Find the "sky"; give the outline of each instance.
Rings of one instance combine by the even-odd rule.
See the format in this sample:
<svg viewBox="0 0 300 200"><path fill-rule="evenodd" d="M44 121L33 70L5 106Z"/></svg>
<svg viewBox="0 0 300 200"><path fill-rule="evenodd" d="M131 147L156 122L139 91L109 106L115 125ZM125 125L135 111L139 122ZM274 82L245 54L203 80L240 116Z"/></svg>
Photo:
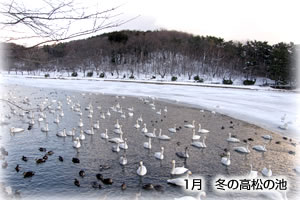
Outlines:
<svg viewBox="0 0 300 200"><path fill-rule="evenodd" d="M115 30L131 29L138 30L155 30L159 29L174 30L186 32L196 35L209 35L223 38L227 40L241 41L254 40L267 41L271 44L282 42L293 42L300 45L300 28L297 23L300 18L299 6L297 0L88 0L74 0L92 9L99 8L109 8L115 6L122 5L115 12L122 14L117 17L125 20L135 18L135 19L123 25L113 29L106 29L104 32ZM23 4L32 7L38 6L40 1L17 0L27 2ZM11 34L3 32L0 36L4 34ZM84 27L84 24L77 27Z"/></svg>

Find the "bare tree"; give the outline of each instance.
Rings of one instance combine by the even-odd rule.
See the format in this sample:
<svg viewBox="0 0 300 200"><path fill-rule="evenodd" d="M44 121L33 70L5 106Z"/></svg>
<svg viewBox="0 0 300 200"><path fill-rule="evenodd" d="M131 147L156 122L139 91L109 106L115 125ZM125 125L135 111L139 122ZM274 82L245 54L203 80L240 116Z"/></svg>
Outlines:
<svg viewBox="0 0 300 200"><path fill-rule="evenodd" d="M116 6L102 10L98 9L97 6L91 7L84 7L74 0L44 0L37 3L38 8L32 9L31 6L23 2L12 0L4 0L0 5L0 21L2 31L5 31L9 33L14 33L4 37L6 42L14 41L12 42L31 39L36 39L34 44L29 46L32 47L43 44L57 42L77 38L83 36L88 36L97 33L102 30L119 26L133 19L133 18L125 20L119 18L121 14L115 11L121 6ZM24 30L21 33L20 30Z"/></svg>

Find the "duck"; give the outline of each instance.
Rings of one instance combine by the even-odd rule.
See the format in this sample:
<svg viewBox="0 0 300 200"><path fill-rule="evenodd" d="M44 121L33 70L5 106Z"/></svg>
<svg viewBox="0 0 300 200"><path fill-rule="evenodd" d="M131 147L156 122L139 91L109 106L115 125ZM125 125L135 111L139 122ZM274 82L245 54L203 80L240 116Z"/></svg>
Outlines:
<svg viewBox="0 0 300 200"><path fill-rule="evenodd" d="M94 128L92 126L91 129L85 130L84 129L84 133L88 134L89 135L94 135Z"/></svg>
<svg viewBox="0 0 300 200"><path fill-rule="evenodd" d="M127 185L123 182L121 186L121 190L126 190L127 189Z"/></svg>
<svg viewBox="0 0 300 200"><path fill-rule="evenodd" d="M124 154L124 155L120 157L119 162L121 165L126 165L128 161L127 162L126 154Z"/></svg>
<svg viewBox="0 0 300 200"><path fill-rule="evenodd" d="M171 184L179 186L184 186L186 185L186 181L184 181L190 177L188 176L192 174L191 171L187 171L189 172L186 174L186 177L181 177L172 179L168 179L167 181L170 185Z"/></svg>
<svg viewBox="0 0 300 200"><path fill-rule="evenodd" d="M148 142L144 142L144 148L149 149L153 148L152 147L151 142L151 137L149 137Z"/></svg>
<svg viewBox="0 0 300 200"><path fill-rule="evenodd" d="M267 150L265 146L265 143L262 147L262 145L256 145L252 147L254 150L261 152L266 152Z"/></svg>
<svg viewBox="0 0 300 200"><path fill-rule="evenodd" d="M272 136L270 135L263 135L262 138L268 140L272 140Z"/></svg>
<svg viewBox="0 0 300 200"><path fill-rule="evenodd" d="M120 150L119 144L120 145L118 142L117 144L112 147L112 151L115 152L119 152Z"/></svg>
<svg viewBox="0 0 300 200"><path fill-rule="evenodd" d="M226 166L229 166L231 164L230 157L230 152L227 152L227 156L221 158L221 163Z"/></svg>
<svg viewBox="0 0 300 200"><path fill-rule="evenodd" d="M105 129L105 132L100 134L100 137L103 139L108 139L109 138L107 133L108 131L109 130Z"/></svg>
<svg viewBox="0 0 300 200"><path fill-rule="evenodd" d="M164 153L163 155L164 151L164 147L161 147L161 151L159 152L155 152L154 156L156 159L163 160L164 158Z"/></svg>
<svg viewBox="0 0 300 200"><path fill-rule="evenodd" d="M83 125L82 118L80 118L78 125L79 127L83 127Z"/></svg>
<svg viewBox="0 0 300 200"><path fill-rule="evenodd" d="M140 161L139 166L137 170L137 174L140 176L142 176L146 175L147 171L147 168L143 165L143 161Z"/></svg>
<svg viewBox="0 0 300 200"><path fill-rule="evenodd" d="M77 158L73 157L72 160L73 163L80 163L80 160Z"/></svg>
<svg viewBox="0 0 300 200"><path fill-rule="evenodd" d="M74 141L73 142L73 147L78 149L79 147L80 149L81 145L79 137L76 137Z"/></svg>
<svg viewBox="0 0 300 200"><path fill-rule="evenodd" d="M24 156L23 155L21 159L26 162L28 161L28 158Z"/></svg>
<svg viewBox="0 0 300 200"><path fill-rule="evenodd" d="M166 135L162 135L162 129L160 129L159 132L159 134L157 138L161 140L170 140L171 138L170 137Z"/></svg>
<svg viewBox="0 0 300 200"><path fill-rule="evenodd" d="M254 179L257 178L258 172L253 170L252 168L252 164L250 164L250 171L248 175L248 178Z"/></svg>
<svg viewBox="0 0 300 200"><path fill-rule="evenodd" d="M115 125L114 126L115 129L120 129L121 127L119 123L118 118L117 121Z"/></svg>
<svg viewBox="0 0 300 200"><path fill-rule="evenodd" d="M60 137L66 137L67 135L66 134L66 130L64 127L63 131L59 131L56 135Z"/></svg>
<svg viewBox="0 0 300 200"><path fill-rule="evenodd" d="M206 137L205 135L203 138L203 142L196 141L192 142L192 144L190 145L200 148L206 148L207 147L205 143Z"/></svg>
<svg viewBox="0 0 300 200"><path fill-rule="evenodd" d="M148 131L148 129L146 127L146 123L144 123L144 126L142 130L141 129L142 133L147 133Z"/></svg>
<svg viewBox="0 0 300 200"><path fill-rule="evenodd" d="M71 128L73 129L67 132L67 136L75 136L75 134L76 128Z"/></svg>
<svg viewBox="0 0 300 200"><path fill-rule="evenodd" d="M18 173L20 170L19 164L17 164L17 167L16 165L15 169Z"/></svg>
<svg viewBox="0 0 300 200"><path fill-rule="evenodd" d="M265 167L263 169L261 172L262 174L263 175L267 177L271 177L272 176L272 172L271 167L269 164L269 169Z"/></svg>
<svg viewBox="0 0 300 200"><path fill-rule="evenodd" d="M123 143L119 143L121 144L119 145L121 149L123 149L127 150L128 148L127 142L127 138L124 138L124 142Z"/></svg>
<svg viewBox="0 0 300 200"><path fill-rule="evenodd" d="M140 121L136 120L136 124L133 126L137 129L140 128L139 122Z"/></svg>
<svg viewBox="0 0 300 200"><path fill-rule="evenodd" d="M195 127L195 119L194 121L193 119L192 124L187 124L183 126L186 128L190 128L194 129Z"/></svg>
<svg viewBox="0 0 300 200"><path fill-rule="evenodd" d="M172 160L172 164L171 175L180 175L185 173L189 170L187 168L183 167L175 167L175 166L176 161L174 160Z"/></svg>
<svg viewBox="0 0 300 200"><path fill-rule="evenodd" d="M206 193L205 192L202 192L198 193L198 194L196 198L191 196L186 196L178 198L174 198L174 200L201 200L202 198L200 197L206 197Z"/></svg>
<svg viewBox="0 0 300 200"><path fill-rule="evenodd" d="M20 128L11 127L10 130L11 133L19 133L24 131L26 129Z"/></svg>
<svg viewBox="0 0 300 200"><path fill-rule="evenodd" d="M100 127L100 122L101 121L97 120L97 124L96 122L93 127L96 129L99 129Z"/></svg>
<svg viewBox="0 0 300 200"><path fill-rule="evenodd" d="M176 133L176 125L175 123L174 128L169 128L168 131L172 133Z"/></svg>
<svg viewBox="0 0 300 200"><path fill-rule="evenodd" d="M195 134L195 129L193 129L192 141L193 140L199 140L200 138L200 136Z"/></svg>
<svg viewBox="0 0 300 200"><path fill-rule="evenodd" d="M64 160L62 156L59 156L58 159L59 161L63 162Z"/></svg>
<svg viewBox="0 0 300 200"><path fill-rule="evenodd" d="M42 127L41 130L43 132L49 132L48 122L47 124L46 122L45 127Z"/></svg>
<svg viewBox="0 0 300 200"><path fill-rule="evenodd" d="M74 181L74 185L77 185L75 186L80 187L80 183L78 179L75 178Z"/></svg>
<svg viewBox="0 0 300 200"><path fill-rule="evenodd" d="M198 133L204 133L202 134L209 133L210 131L206 129L202 129L201 126L200 122L198 125L199 126L198 131Z"/></svg>
<svg viewBox="0 0 300 200"><path fill-rule="evenodd" d="M148 133L150 132L145 133L145 136L148 137L155 138L156 136L155 131L156 133L156 128L154 128L153 131L153 133Z"/></svg>
<svg viewBox="0 0 300 200"><path fill-rule="evenodd" d="M237 152L246 154L250 153L250 151L248 147L249 146L248 143L246 147L238 146L240 147L233 147L233 150Z"/></svg>
<svg viewBox="0 0 300 200"><path fill-rule="evenodd" d="M85 175L85 171L84 170L80 170L79 172L79 176L82 177L86 176Z"/></svg>
<svg viewBox="0 0 300 200"><path fill-rule="evenodd" d="M35 172L31 171L26 171L28 172L24 172L23 175L24 178L28 178L33 176L34 174L35 176Z"/></svg>
<svg viewBox="0 0 300 200"><path fill-rule="evenodd" d="M176 152L176 155L181 158L189 158L188 149L188 147L185 147L185 152Z"/></svg>
<svg viewBox="0 0 300 200"><path fill-rule="evenodd" d="M80 130L79 140L80 139L81 140L85 140L85 136L83 130Z"/></svg>
<svg viewBox="0 0 300 200"><path fill-rule="evenodd" d="M109 142L116 143L120 143L124 142L123 137L122 139L123 133L124 132L121 132L120 137L112 138L108 140Z"/></svg>
<svg viewBox="0 0 300 200"><path fill-rule="evenodd" d="M231 137L231 133L229 133L229 137L227 138L227 142L234 143L238 143L241 141L239 139Z"/></svg>
<svg viewBox="0 0 300 200"><path fill-rule="evenodd" d="M154 188L153 184L149 183L145 184L141 187L145 190L153 190Z"/></svg>
<svg viewBox="0 0 300 200"><path fill-rule="evenodd" d="M100 180L105 184L113 184L113 180L110 178L103 178L103 175L101 174L96 174L96 178Z"/></svg>

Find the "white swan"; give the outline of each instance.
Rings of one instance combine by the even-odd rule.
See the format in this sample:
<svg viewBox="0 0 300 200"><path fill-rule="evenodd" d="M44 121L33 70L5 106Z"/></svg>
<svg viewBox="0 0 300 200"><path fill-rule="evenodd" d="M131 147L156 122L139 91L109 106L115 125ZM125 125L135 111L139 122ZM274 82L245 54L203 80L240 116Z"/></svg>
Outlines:
<svg viewBox="0 0 300 200"><path fill-rule="evenodd" d="M166 114L168 111L167 106L165 106L164 111Z"/></svg>
<svg viewBox="0 0 300 200"><path fill-rule="evenodd" d="M128 112L128 116L131 117L133 117L134 113L132 112Z"/></svg>
<svg viewBox="0 0 300 200"><path fill-rule="evenodd" d="M210 131L206 129L202 129L201 126L200 122L198 125L199 126L198 133L204 133L202 134L209 133Z"/></svg>
<svg viewBox="0 0 300 200"><path fill-rule="evenodd" d="M56 135L60 137L66 137L67 135L66 134L66 130L64 127L63 131L59 131Z"/></svg>
<svg viewBox="0 0 300 200"><path fill-rule="evenodd" d="M84 129L84 133L88 134L89 135L94 135L94 128L92 126L91 129L85 130Z"/></svg>
<svg viewBox="0 0 300 200"><path fill-rule="evenodd" d="M109 138L107 133L108 131L109 130L105 129L105 132L100 134L100 137L103 139L108 139Z"/></svg>
<svg viewBox="0 0 300 200"><path fill-rule="evenodd" d="M248 173L248 178L255 179L253 178L257 178L258 172L253 170L252 168L252 164L250 164L251 169L250 170L249 175Z"/></svg>
<svg viewBox="0 0 300 200"><path fill-rule="evenodd" d="M272 136L270 135L263 135L262 138L268 140L272 140Z"/></svg>
<svg viewBox="0 0 300 200"><path fill-rule="evenodd" d="M172 165L171 174L174 175L180 175L185 173L189 170L187 168L183 167L175 167L175 165L176 161L174 160L172 160Z"/></svg>
<svg viewBox="0 0 300 200"><path fill-rule="evenodd" d="M117 112L121 114L123 113L122 106Z"/></svg>
<svg viewBox="0 0 300 200"><path fill-rule="evenodd" d="M278 127L283 130L287 130L288 128L288 123L287 122L283 124Z"/></svg>
<svg viewBox="0 0 300 200"><path fill-rule="evenodd" d="M128 161L127 162L126 154L123 155L125 156L121 156L119 160L119 163L122 165L126 165Z"/></svg>
<svg viewBox="0 0 300 200"><path fill-rule="evenodd" d="M59 124L60 120L59 119L59 115L57 113L56 120L55 118L54 123Z"/></svg>
<svg viewBox="0 0 300 200"><path fill-rule="evenodd" d="M115 143L121 143L125 141L122 139L123 133L122 131L120 134L120 137L112 138L107 141Z"/></svg>
<svg viewBox="0 0 300 200"><path fill-rule="evenodd" d="M139 122L142 122L143 120L142 115L140 115L140 117L138 119Z"/></svg>
<svg viewBox="0 0 300 200"><path fill-rule="evenodd" d="M229 166L231 164L230 157L230 151L229 153L228 151L227 156L221 158L221 163L226 166Z"/></svg>
<svg viewBox="0 0 300 200"><path fill-rule="evenodd" d="M101 119L105 119L105 117L104 113L101 113L100 117Z"/></svg>
<svg viewBox="0 0 300 200"><path fill-rule="evenodd" d="M38 122L42 122L44 120L41 116L39 119L38 117Z"/></svg>
<svg viewBox="0 0 300 200"><path fill-rule="evenodd" d="M273 176L272 175L272 172L271 167L269 164L269 169L265 167L263 169L261 172L264 176L269 177Z"/></svg>
<svg viewBox="0 0 300 200"><path fill-rule="evenodd" d="M126 119L126 117L125 113L123 113L119 116L122 118Z"/></svg>
<svg viewBox="0 0 300 200"><path fill-rule="evenodd" d="M71 129L73 130L67 132L67 136L75 136L75 134L76 128Z"/></svg>
<svg viewBox="0 0 300 200"><path fill-rule="evenodd" d="M151 142L151 137L149 137L148 142L144 142L144 148L149 149L153 148L152 147Z"/></svg>
<svg viewBox="0 0 300 200"><path fill-rule="evenodd" d="M83 127L83 123L81 117L78 124L79 127Z"/></svg>
<svg viewBox="0 0 300 200"><path fill-rule="evenodd" d="M127 138L124 138L124 142L122 143L120 143L120 148L122 149L126 149L124 150L128 149L127 140Z"/></svg>
<svg viewBox="0 0 300 200"><path fill-rule="evenodd" d="M48 122L47 124L46 122L45 127L42 127L41 130L43 132L49 132Z"/></svg>
<svg viewBox="0 0 300 200"><path fill-rule="evenodd" d="M113 132L117 134L121 134L122 132L122 125L120 125L118 129L114 129Z"/></svg>
<svg viewBox="0 0 300 200"><path fill-rule="evenodd" d="M81 140L85 140L85 136L83 130L81 130L80 133L79 139Z"/></svg>
<svg viewBox="0 0 300 200"><path fill-rule="evenodd" d="M35 124L35 120L33 119L31 119L29 123L30 125L34 125Z"/></svg>
<svg viewBox="0 0 300 200"><path fill-rule="evenodd" d="M227 138L227 142L235 143L239 143L241 141L239 139L231 137L231 133L229 133L229 137Z"/></svg>
<svg viewBox="0 0 300 200"><path fill-rule="evenodd" d="M161 147L161 151L159 152L155 152L154 156L155 156L156 159L163 160L164 158L164 153L163 155L164 151L164 147Z"/></svg>
<svg viewBox="0 0 300 200"><path fill-rule="evenodd" d="M200 136L195 134L195 129L193 129L192 141L193 140L199 140L200 138Z"/></svg>
<svg viewBox="0 0 300 200"><path fill-rule="evenodd" d="M77 136L73 142L73 147L78 149L79 148L81 147L79 136L78 138Z"/></svg>
<svg viewBox="0 0 300 200"><path fill-rule="evenodd" d="M171 138L170 137L166 135L162 135L162 129L160 129L159 134L157 138L161 140L170 140Z"/></svg>
<svg viewBox="0 0 300 200"><path fill-rule="evenodd" d="M194 121L193 119L192 124L187 124L183 126L186 128L190 128L194 129L195 127L195 119Z"/></svg>
<svg viewBox="0 0 300 200"><path fill-rule="evenodd" d="M59 117L64 117L64 112L62 110L59 115L61 116Z"/></svg>
<svg viewBox="0 0 300 200"><path fill-rule="evenodd" d="M114 126L115 129L120 129L121 127L119 123L118 118L117 121L115 125Z"/></svg>
<svg viewBox="0 0 300 200"><path fill-rule="evenodd" d="M146 175L147 171L146 167L143 165L143 161L140 161L139 166L137 170L137 174L140 176L142 176Z"/></svg>
<svg viewBox="0 0 300 200"><path fill-rule="evenodd" d="M205 143L206 137L205 135L203 138L203 142L195 141L197 142L192 142L191 145L199 148L206 148L207 147Z"/></svg>
<svg viewBox="0 0 300 200"><path fill-rule="evenodd" d="M178 198L174 198L174 200L201 200L202 198L200 197L205 197L206 195L206 193L205 192L202 192L198 193L198 194L196 198L191 196L186 196Z"/></svg>
<svg viewBox="0 0 300 200"><path fill-rule="evenodd" d="M186 185L186 181L184 181L190 177L188 176L192 174L191 171L188 171L188 172L185 177L181 177L172 179L168 179L167 182L174 185L180 186L184 186Z"/></svg>
<svg viewBox="0 0 300 200"><path fill-rule="evenodd" d="M20 128L11 127L10 130L11 133L19 133L24 131L26 129Z"/></svg>
<svg viewBox="0 0 300 200"><path fill-rule="evenodd" d="M145 136L148 137L155 138L156 137L156 133L154 132L156 132L156 128L154 128L153 131L153 133L148 133L150 132L145 133Z"/></svg>
<svg viewBox="0 0 300 200"><path fill-rule="evenodd" d="M141 131L143 132L141 133L147 133L148 131L148 129L146 127L146 123L144 123L144 127Z"/></svg>
<svg viewBox="0 0 300 200"><path fill-rule="evenodd" d="M118 142L117 145L112 146L112 151L115 152L119 152L120 150L120 145Z"/></svg>
<svg viewBox="0 0 300 200"><path fill-rule="evenodd" d="M133 126L137 129L140 128L139 122L140 121L136 120L136 124Z"/></svg>
<svg viewBox="0 0 300 200"><path fill-rule="evenodd" d="M265 146L265 143L262 147L262 145L256 145L252 147L254 150L261 152L266 152L267 150Z"/></svg>
<svg viewBox="0 0 300 200"><path fill-rule="evenodd" d="M249 146L247 143L246 147L240 147L242 146L237 147L233 147L233 151L234 150L240 153L245 153L246 154L250 153L250 151L248 147Z"/></svg>
<svg viewBox="0 0 300 200"><path fill-rule="evenodd" d="M156 114L161 115L161 108L160 110L156 112Z"/></svg>
<svg viewBox="0 0 300 200"><path fill-rule="evenodd" d="M97 120L97 124L96 122L93 127L96 129L99 129L100 127L100 122L101 121Z"/></svg>
<svg viewBox="0 0 300 200"><path fill-rule="evenodd" d="M135 110L133 109L135 108L131 107L127 109L129 110L127 111L133 112Z"/></svg>
<svg viewBox="0 0 300 200"><path fill-rule="evenodd" d="M175 123L174 128L169 128L168 130L169 132L176 133L176 125Z"/></svg>

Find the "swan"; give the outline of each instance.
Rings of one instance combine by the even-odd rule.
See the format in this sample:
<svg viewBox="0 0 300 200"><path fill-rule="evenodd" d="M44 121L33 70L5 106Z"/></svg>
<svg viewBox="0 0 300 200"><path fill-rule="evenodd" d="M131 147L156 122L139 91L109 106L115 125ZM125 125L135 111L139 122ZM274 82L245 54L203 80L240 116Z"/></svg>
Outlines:
<svg viewBox="0 0 300 200"><path fill-rule="evenodd" d="M140 176L142 176L146 175L147 171L146 167L143 165L143 161L140 161L139 166L137 170L137 174Z"/></svg>
<svg viewBox="0 0 300 200"><path fill-rule="evenodd" d="M263 135L262 138L268 140L272 140L272 136L270 135Z"/></svg>
<svg viewBox="0 0 300 200"><path fill-rule="evenodd" d="M172 165L171 174L174 175L180 175L185 173L189 170L187 168L183 167L175 167L175 165L176 161L174 160L172 160Z"/></svg>
<svg viewBox="0 0 300 200"><path fill-rule="evenodd" d="M118 118L117 121L115 125L114 126L115 129L120 129L121 127L119 123Z"/></svg>
<svg viewBox="0 0 300 200"><path fill-rule="evenodd" d="M101 133L100 136L102 139L108 139L109 138L107 132L109 130L105 129L105 133Z"/></svg>
<svg viewBox="0 0 300 200"><path fill-rule="evenodd" d="M142 122L143 121L142 116L141 114L140 116L137 120L140 122Z"/></svg>
<svg viewBox="0 0 300 200"><path fill-rule="evenodd" d="M73 130L67 132L67 136L75 136L75 134L76 128L71 129Z"/></svg>
<svg viewBox="0 0 300 200"><path fill-rule="evenodd" d="M168 112L167 106L165 106L164 111L164 112Z"/></svg>
<svg viewBox="0 0 300 200"><path fill-rule="evenodd" d="M83 130L81 130L80 133L79 139L81 140L85 140L85 136L83 132Z"/></svg>
<svg viewBox="0 0 300 200"><path fill-rule="evenodd" d="M124 138L124 142L122 143L120 143L120 148L122 149L126 149L124 150L128 149L127 140L127 138Z"/></svg>
<svg viewBox="0 0 300 200"><path fill-rule="evenodd" d="M163 155L164 151L164 147L161 147L161 151L159 152L155 152L154 156L155 156L156 159L163 160L164 158L164 153Z"/></svg>
<svg viewBox="0 0 300 200"><path fill-rule="evenodd" d="M221 162L223 165L228 166L231 164L230 157L230 152L228 152L227 155L228 156L222 157Z"/></svg>
<svg viewBox="0 0 300 200"><path fill-rule="evenodd" d="M120 116L120 117L125 119L126 117L125 113L122 113Z"/></svg>
<svg viewBox="0 0 300 200"><path fill-rule="evenodd" d="M66 130L64 127L63 131L59 131L56 135L60 137L66 137L67 135L66 134Z"/></svg>
<svg viewBox="0 0 300 200"><path fill-rule="evenodd" d="M115 152L119 152L120 150L120 146L119 145L121 144L117 143L117 145L112 146L112 151Z"/></svg>
<svg viewBox="0 0 300 200"><path fill-rule="evenodd" d="M41 116L39 119L38 117L38 122L42 122L44 120Z"/></svg>
<svg viewBox="0 0 300 200"><path fill-rule="evenodd" d="M147 137L150 137L155 138L156 136L155 131L156 133L156 128L154 128L153 131L153 133L148 133L150 132L145 133L146 138Z"/></svg>
<svg viewBox="0 0 300 200"><path fill-rule="evenodd" d="M46 122L45 127L42 127L41 130L43 132L49 132L48 122L47 124Z"/></svg>
<svg viewBox="0 0 300 200"><path fill-rule="evenodd" d="M140 121L136 120L136 124L133 126L137 129L140 128L139 122Z"/></svg>
<svg viewBox="0 0 300 200"><path fill-rule="evenodd" d="M252 168L252 164L250 164L251 169L250 170L249 175L248 173L248 178L254 179L257 178L258 172L257 171L253 171Z"/></svg>
<svg viewBox="0 0 300 200"><path fill-rule="evenodd" d="M83 127L83 123L81 117L78 124L79 127Z"/></svg>
<svg viewBox="0 0 300 200"><path fill-rule="evenodd" d="M142 129L142 133L147 133L148 131L148 129L146 127L146 123L144 123L144 128Z"/></svg>
<svg viewBox="0 0 300 200"><path fill-rule="evenodd" d="M250 153L250 151L248 147L249 146L248 143L246 147L240 147L242 146L237 147L233 147L233 151L234 150L240 153L245 153L246 154Z"/></svg>
<svg viewBox="0 0 300 200"><path fill-rule="evenodd" d="M125 156L121 156L119 160L119 163L122 165L126 165L128 161L127 162L126 154L123 155Z"/></svg>
<svg viewBox="0 0 300 200"><path fill-rule="evenodd" d="M168 130L169 132L176 133L176 125L175 123L174 128L169 128Z"/></svg>
<svg viewBox="0 0 300 200"><path fill-rule="evenodd" d="M262 147L262 145L256 145L252 147L254 150L261 152L266 152L267 150L265 146L265 143Z"/></svg>
<svg viewBox="0 0 300 200"><path fill-rule="evenodd" d="M62 110L59 115L61 116L59 117L64 117L64 112Z"/></svg>
<svg viewBox="0 0 300 200"><path fill-rule="evenodd" d="M116 104L118 105L114 106L118 109L122 108L121 107L119 103Z"/></svg>
<svg viewBox="0 0 300 200"><path fill-rule="evenodd" d="M272 175L272 172L271 167L269 164L269 169L265 167L263 169L261 172L264 176L269 177L273 176Z"/></svg>
<svg viewBox="0 0 300 200"><path fill-rule="evenodd" d="M105 117L104 113L101 113L100 117L101 119L105 119Z"/></svg>
<svg viewBox="0 0 300 200"><path fill-rule="evenodd" d="M113 132L119 134L123 133L122 132L122 125L119 125L121 126L117 129L114 129Z"/></svg>
<svg viewBox="0 0 300 200"><path fill-rule="evenodd" d="M158 139L163 140L170 140L171 138L170 137L166 135L162 135L162 129L160 129L158 137Z"/></svg>
<svg viewBox="0 0 300 200"><path fill-rule="evenodd" d="M87 117L91 119L92 117L93 119L93 116L91 112L90 112Z"/></svg>
<svg viewBox="0 0 300 200"><path fill-rule="evenodd" d="M206 195L206 193L205 192L202 192L198 193L198 194L196 198L191 196L186 196L179 198L174 198L174 200L201 200L201 197L205 197Z"/></svg>
<svg viewBox="0 0 300 200"><path fill-rule="evenodd" d="M161 108L160 110L156 112L156 114L161 115Z"/></svg>
<svg viewBox="0 0 300 200"><path fill-rule="evenodd" d="M189 158L188 149L188 147L185 147L185 152L176 152L176 155L181 158Z"/></svg>
<svg viewBox="0 0 300 200"><path fill-rule="evenodd" d="M205 139L206 141L206 136L203 137L203 142L195 141L197 142L192 142L192 144L190 145L200 148L206 148Z"/></svg>
<svg viewBox="0 0 300 200"><path fill-rule="evenodd" d="M285 123L279 126L279 128L283 130L287 130L288 128L288 123Z"/></svg>
<svg viewBox="0 0 300 200"><path fill-rule="evenodd" d="M117 112L121 114L123 113L122 106Z"/></svg>
<svg viewBox="0 0 300 200"><path fill-rule="evenodd" d="M59 115L57 113L57 116L55 120L54 119L54 123L59 124L60 120L59 119Z"/></svg>
<svg viewBox="0 0 300 200"><path fill-rule="evenodd" d="M229 137L227 138L227 142L235 143L239 143L241 141L239 139L231 137L231 133L229 133Z"/></svg>
<svg viewBox="0 0 300 200"><path fill-rule="evenodd" d="M200 122L198 125L199 126L198 133L209 133L210 131L206 129L202 129L201 126Z"/></svg>
<svg viewBox="0 0 300 200"><path fill-rule="evenodd" d="M129 111L133 112L135 110L133 109L135 108L132 107L128 108L128 110Z"/></svg>
<svg viewBox="0 0 300 200"><path fill-rule="evenodd" d="M79 136L78 138L77 136L73 142L73 147L78 149L79 148L81 147Z"/></svg>
<svg viewBox="0 0 300 200"><path fill-rule="evenodd" d="M149 137L148 142L144 142L144 148L149 149L151 149L152 148L151 143L151 137Z"/></svg>
<svg viewBox="0 0 300 200"><path fill-rule="evenodd" d="M199 140L200 138L200 136L195 134L195 129L193 129L192 141L193 140Z"/></svg>
<svg viewBox="0 0 300 200"><path fill-rule="evenodd" d="M29 123L29 125L34 125L35 123L34 119L31 119Z"/></svg>
<svg viewBox="0 0 300 200"><path fill-rule="evenodd" d="M168 179L167 182L174 185L180 186L184 186L186 185L186 181L184 181L190 177L188 176L192 174L191 171L187 171L189 172L186 174L186 177L181 177L172 179Z"/></svg>
<svg viewBox="0 0 300 200"><path fill-rule="evenodd" d="M100 122L101 121L97 120L97 124L96 122L93 126L95 129L99 129L100 127Z"/></svg>
<svg viewBox="0 0 300 200"><path fill-rule="evenodd" d="M286 117L286 112L281 118L281 122L284 122Z"/></svg>
<svg viewBox="0 0 300 200"><path fill-rule="evenodd" d="M20 128L11 127L10 130L11 133L19 133L24 131L26 129Z"/></svg>
<svg viewBox="0 0 300 200"><path fill-rule="evenodd" d="M91 129L85 130L84 129L84 133L88 134L89 135L94 135L94 128L92 126Z"/></svg>
<svg viewBox="0 0 300 200"><path fill-rule="evenodd" d="M193 119L192 124L187 124L183 126L186 128L190 128L194 129L195 127L195 119L194 121Z"/></svg>
<svg viewBox="0 0 300 200"><path fill-rule="evenodd" d="M131 117L133 117L134 113L132 112L128 112L128 116Z"/></svg>
<svg viewBox="0 0 300 200"><path fill-rule="evenodd" d="M121 143L125 141L122 139L123 132L121 132L120 135L120 137L112 138L107 141L115 143Z"/></svg>

